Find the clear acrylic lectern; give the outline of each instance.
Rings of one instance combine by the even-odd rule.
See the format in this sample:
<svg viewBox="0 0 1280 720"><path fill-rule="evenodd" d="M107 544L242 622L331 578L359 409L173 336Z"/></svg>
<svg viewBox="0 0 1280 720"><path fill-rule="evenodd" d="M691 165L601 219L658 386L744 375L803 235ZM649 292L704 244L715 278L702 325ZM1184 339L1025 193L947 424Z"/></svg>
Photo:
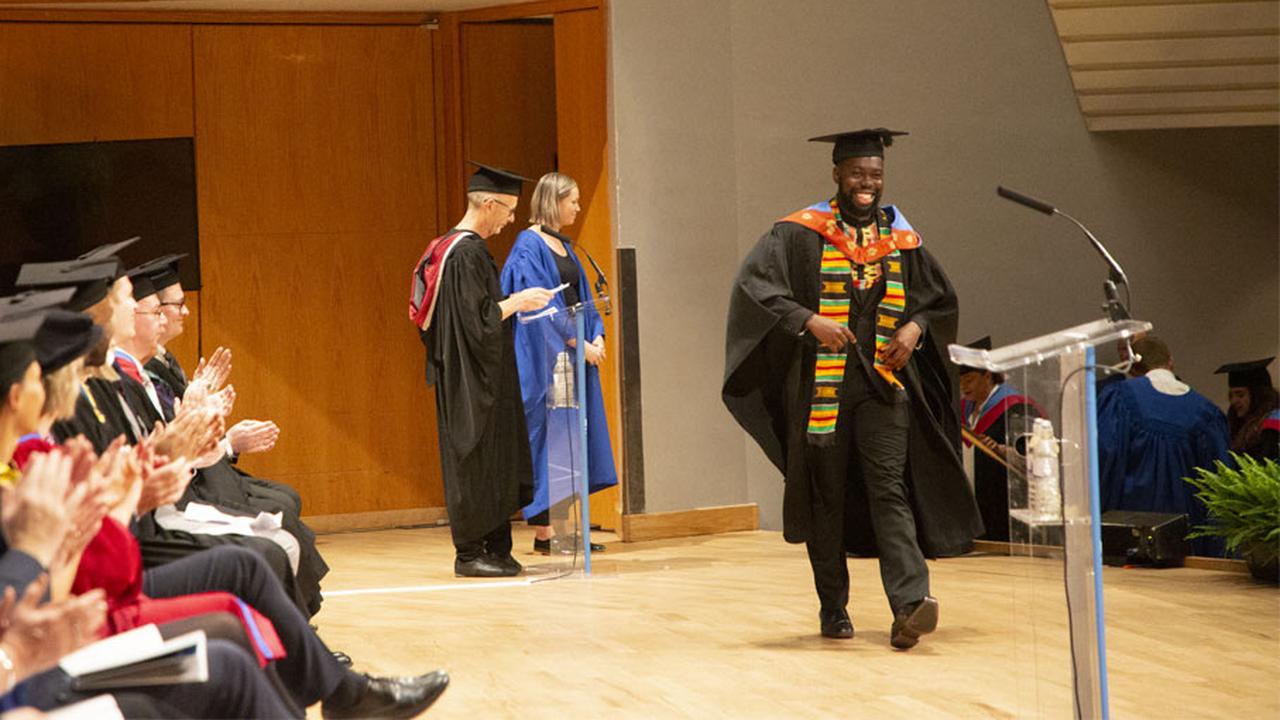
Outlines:
<svg viewBox="0 0 1280 720"><path fill-rule="evenodd" d="M534 509L546 509L554 534L548 563L528 568L531 575L544 574L558 576L570 573L580 565L586 575L591 575L588 444L587 440L586 369L584 344L586 309L606 307L610 297L603 295L592 300L567 307L553 306L537 312L519 314L522 342L534 342L538 348L536 367L528 370L540 374L542 381L531 385L548 388L543 398L526 398L546 409L542 428L532 428L534 468L545 462L547 480L545 486L537 488ZM527 407L526 417L539 417L542 413L531 413Z"/></svg>
<svg viewBox="0 0 1280 720"><path fill-rule="evenodd" d="M1014 680L1018 717L1057 717L1063 715L1069 692L1078 718L1108 718L1095 412L1095 346L1126 339L1151 328L1150 323L1133 320L1099 320L989 351L954 345L949 348L952 362L1004 374L1007 382L1035 402L1035 411L1010 417L1003 454L1008 470L1010 508L1009 545L1014 572L1009 584L1010 629L1019 674ZM1070 659L1062 657L1064 644L1070 648Z"/></svg>

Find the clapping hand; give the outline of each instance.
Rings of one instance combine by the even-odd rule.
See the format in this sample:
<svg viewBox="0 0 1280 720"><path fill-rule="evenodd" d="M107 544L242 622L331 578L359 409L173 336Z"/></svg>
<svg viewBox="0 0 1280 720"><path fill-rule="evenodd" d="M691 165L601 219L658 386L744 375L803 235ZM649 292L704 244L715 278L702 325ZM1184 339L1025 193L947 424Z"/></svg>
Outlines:
<svg viewBox="0 0 1280 720"><path fill-rule="evenodd" d="M273 448L280 433L278 426L272 421L242 420L229 428L226 435L233 452L237 454L244 454L268 451Z"/></svg>
<svg viewBox="0 0 1280 720"><path fill-rule="evenodd" d="M182 399L183 403L200 403L209 395L215 394L226 384L232 368L231 359L231 351L223 347L218 347L207 361L203 357L198 363Z"/></svg>
<svg viewBox="0 0 1280 720"><path fill-rule="evenodd" d="M7 587L0 602L0 646L13 664L13 675L6 681L14 682L52 667L65 655L94 641L105 622L107 607L102 589L96 589L79 596L39 605L49 586L49 576L43 575L25 588L20 601L12 587Z"/></svg>
<svg viewBox="0 0 1280 720"><path fill-rule="evenodd" d="M33 455L28 462L20 482L14 487L4 487L0 506L0 525L10 548L26 553L47 569L51 566L66 537L70 520L66 503L72 460L59 450L54 452Z"/></svg>

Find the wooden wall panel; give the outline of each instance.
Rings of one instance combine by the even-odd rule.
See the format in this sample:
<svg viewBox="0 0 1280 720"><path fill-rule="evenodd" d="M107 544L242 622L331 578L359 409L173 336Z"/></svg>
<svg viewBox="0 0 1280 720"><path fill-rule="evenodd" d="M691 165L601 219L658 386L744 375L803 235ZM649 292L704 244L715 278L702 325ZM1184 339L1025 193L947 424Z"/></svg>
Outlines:
<svg viewBox="0 0 1280 720"><path fill-rule="evenodd" d="M377 511L443 505L434 423L434 400L424 385L422 348L404 313L409 272L437 225L431 31L423 27L209 26L195 28L197 161L204 279L201 301L204 350L223 345L233 348L239 417L271 418L281 425L282 436L274 452L242 460L251 471L295 485L305 497L307 515Z"/></svg>
<svg viewBox="0 0 1280 720"><path fill-rule="evenodd" d="M191 43L191 28L177 25L125 25L0 23L0 145L55 143L189 136L193 135Z"/></svg>
<svg viewBox="0 0 1280 720"><path fill-rule="evenodd" d="M534 180L555 168L557 142L554 34L551 24L507 23L462 23L460 28L464 158L507 168ZM502 233L488 239L489 248L500 264L504 261L519 231L528 226L529 202L534 183L525 183L514 220ZM468 176L473 168L466 166L464 173Z"/></svg>
<svg viewBox="0 0 1280 720"><path fill-rule="evenodd" d="M579 222L566 230L599 262L611 285L615 286L614 258L611 225L609 169L607 162L607 111L605 27L602 13L598 8L556 13L554 17L557 117L557 131L560 171L573 177L579 184L582 209ZM605 318L607 335L607 361L601 368L602 387L617 467L621 470L621 417L619 401L618 373L620 348L617 342L617 314ZM617 488L595 494L592 499L592 521L608 528L620 528L620 496ZM588 276L594 283L594 272L588 268Z"/></svg>

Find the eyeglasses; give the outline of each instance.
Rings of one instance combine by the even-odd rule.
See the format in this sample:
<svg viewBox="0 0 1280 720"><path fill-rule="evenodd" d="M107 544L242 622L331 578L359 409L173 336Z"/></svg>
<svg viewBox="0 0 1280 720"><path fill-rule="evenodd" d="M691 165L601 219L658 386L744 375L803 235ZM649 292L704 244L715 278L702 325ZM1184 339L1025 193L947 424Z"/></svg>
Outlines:
<svg viewBox="0 0 1280 720"><path fill-rule="evenodd" d="M491 201L503 207L508 211L508 216L514 216L515 214L517 205L511 205L509 206L505 203L501 201L496 198L490 198Z"/></svg>
<svg viewBox="0 0 1280 720"><path fill-rule="evenodd" d="M162 309L150 310L135 309L135 315L144 315L161 316L163 313Z"/></svg>
<svg viewBox="0 0 1280 720"><path fill-rule="evenodd" d="M168 307L175 307L181 310L185 305L185 297L179 301L173 302L160 302L159 304L161 308Z"/></svg>

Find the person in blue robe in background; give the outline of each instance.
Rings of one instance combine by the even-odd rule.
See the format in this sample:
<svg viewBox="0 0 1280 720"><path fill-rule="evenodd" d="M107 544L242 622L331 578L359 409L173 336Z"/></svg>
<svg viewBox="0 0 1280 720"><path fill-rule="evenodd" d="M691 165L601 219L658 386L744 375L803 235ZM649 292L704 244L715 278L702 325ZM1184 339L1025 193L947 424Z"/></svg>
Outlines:
<svg viewBox="0 0 1280 720"><path fill-rule="evenodd" d="M568 385L557 392L554 381L556 357L565 352L562 363L575 362L576 323L565 308L596 299L570 239L559 231L574 222L579 211L579 190L574 179L554 171L540 178L532 196L531 226L519 233L501 274L502 291L510 293L529 287L565 287L548 305L556 312L531 322L516 322L515 347L534 470L534 500L523 508L523 516L536 529L534 552L551 553L553 531L550 515L563 516L566 512L561 504L572 499L578 448L578 431L575 411L549 409L548 395L553 396L550 405L565 405L577 391L571 373L557 373ZM584 308L586 379L586 397L589 491L593 493L618 484L601 389L598 364L605 359L604 324L596 306L589 304ZM557 550L572 551L572 544L557 543ZM592 543L592 551L603 551L605 546Z"/></svg>
<svg viewBox="0 0 1280 720"><path fill-rule="evenodd" d="M1215 404L1180 381L1173 373L1173 361L1167 345L1157 337L1149 336L1133 344L1133 350L1140 358L1129 372L1138 376L1109 386L1099 396L1097 413L1100 491L1103 511L1123 510L1186 514L1192 527L1207 522L1205 506L1195 495L1195 488L1183 479L1196 476L1196 468L1213 469L1218 460L1230 462L1228 451L1230 441L1226 417ZM1202 538L1191 541L1194 555L1221 556L1224 550L1219 538Z"/></svg>

